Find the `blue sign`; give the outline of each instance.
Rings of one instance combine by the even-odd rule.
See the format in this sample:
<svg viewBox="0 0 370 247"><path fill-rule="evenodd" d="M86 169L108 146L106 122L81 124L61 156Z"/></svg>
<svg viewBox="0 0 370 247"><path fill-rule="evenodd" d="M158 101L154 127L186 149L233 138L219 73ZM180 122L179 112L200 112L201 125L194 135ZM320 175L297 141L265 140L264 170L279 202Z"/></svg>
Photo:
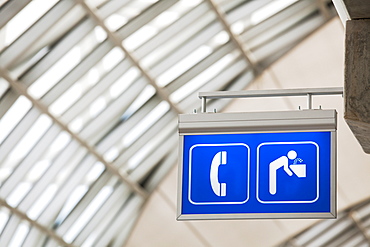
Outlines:
<svg viewBox="0 0 370 247"><path fill-rule="evenodd" d="M278 214L282 216L286 214L319 214L331 213L332 207L331 193L332 177L331 136L332 132L251 133L241 134L223 134L185 135L183 139L181 211L181 215L241 215L250 214L257 218L264 215Z"/></svg>

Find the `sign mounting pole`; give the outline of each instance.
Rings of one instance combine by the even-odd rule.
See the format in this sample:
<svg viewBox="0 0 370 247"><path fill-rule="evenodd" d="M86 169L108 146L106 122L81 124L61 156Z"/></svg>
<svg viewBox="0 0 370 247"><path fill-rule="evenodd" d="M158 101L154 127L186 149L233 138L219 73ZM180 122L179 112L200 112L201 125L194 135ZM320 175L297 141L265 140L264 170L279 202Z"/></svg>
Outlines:
<svg viewBox="0 0 370 247"><path fill-rule="evenodd" d="M204 113L206 112L206 99L215 99L236 98L240 98L273 97L280 97L303 96L307 96L307 108L312 110L312 96L325 95L343 95L343 87L332 87L330 88L315 88L293 89L266 90L258 90L236 91L225 91L203 92L199 92L199 97L202 101L201 106L201 112Z"/></svg>

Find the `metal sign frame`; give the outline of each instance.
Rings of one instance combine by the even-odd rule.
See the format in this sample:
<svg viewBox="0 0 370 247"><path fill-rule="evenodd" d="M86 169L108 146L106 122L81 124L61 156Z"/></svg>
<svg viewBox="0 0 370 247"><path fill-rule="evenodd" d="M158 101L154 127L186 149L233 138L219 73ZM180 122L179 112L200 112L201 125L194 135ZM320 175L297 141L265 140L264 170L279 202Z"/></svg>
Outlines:
<svg viewBox="0 0 370 247"><path fill-rule="evenodd" d="M179 154L178 193L177 220L223 219L238 219L297 218L310 218L335 218L337 213L336 203L337 205L336 190L337 185L336 176L336 144L337 112L334 110L301 110L299 111L269 112L228 113L210 113L188 114L179 115L179 133L180 137ZM184 149L184 137L190 135L208 135L231 134L270 133L294 133L297 132L303 133L308 132L330 132L330 210L327 212L317 212L271 213L267 212L261 213L252 213L248 212L234 213L183 213L182 207L183 199L183 170L189 166L183 163Z"/></svg>

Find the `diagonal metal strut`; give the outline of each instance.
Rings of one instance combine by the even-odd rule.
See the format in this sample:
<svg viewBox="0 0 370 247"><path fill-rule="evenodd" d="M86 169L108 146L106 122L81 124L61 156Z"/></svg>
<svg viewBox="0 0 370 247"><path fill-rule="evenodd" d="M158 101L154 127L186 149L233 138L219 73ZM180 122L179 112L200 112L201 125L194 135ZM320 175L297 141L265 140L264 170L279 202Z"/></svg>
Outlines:
<svg viewBox="0 0 370 247"><path fill-rule="evenodd" d="M118 168L114 166L110 163L105 160L102 155L97 152L94 147L93 147L69 129L67 125L62 122L52 114L49 111L47 107L37 100L32 97L21 83L12 79L6 70L0 67L0 76L7 80L11 87L20 94L24 96L31 101L33 105L37 108L43 113L50 117L53 121L56 124L62 129L71 135L73 139L75 139L80 145L84 147L103 164L106 168L108 170L119 177L119 179L129 186L130 188L144 198L148 197L148 193L139 185L135 182L130 179L127 174L123 174Z"/></svg>
<svg viewBox="0 0 370 247"><path fill-rule="evenodd" d="M248 48L244 47L238 36L234 34L231 30L230 24L228 22L225 15L220 9L213 1L214 0L207 0L207 1L209 5L215 13L217 17L223 26L225 31L227 32L231 39L239 50L240 50L243 56L247 63L248 64L250 65L255 76L259 75L261 71L257 63L254 58L252 53Z"/></svg>
<svg viewBox="0 0 370 247"><path fill-rule="evenodd" d="M97 11L90 6L89 6L82 0L74 0L78 3L87 11L90 16L96 23L98 25L104 29L107 34L109 39L126 54L127 58L133 63L133 65L137 67L150 84L150 85L154 87L158 95L161 98L167 102L170 106L177 114L181 114L182 110L175 104L169 99L169 95L167 91L163 88L159 87L155 81L155 79L151 76L147 70L143 68L139 62L122 44L122 42L116 34L109 30L109 29L105 24L103 20L96 14Z"/></svg>
<svg viewBox="0 0 370 247"><path fill-rule="evenodd" d="M15 215L21 219L26 221L30 223L33 227L37 228L39 231L43 232L47 235L52 238L57 242L63 246L70 247L74 247L75 245L70 244L64 241L63 238L58 235L53 231L42 225L36 221L31 219L27 215L16 208L13 207L8 204L5 200L0 198L0 205L10 210L11 213Z"/></svg>

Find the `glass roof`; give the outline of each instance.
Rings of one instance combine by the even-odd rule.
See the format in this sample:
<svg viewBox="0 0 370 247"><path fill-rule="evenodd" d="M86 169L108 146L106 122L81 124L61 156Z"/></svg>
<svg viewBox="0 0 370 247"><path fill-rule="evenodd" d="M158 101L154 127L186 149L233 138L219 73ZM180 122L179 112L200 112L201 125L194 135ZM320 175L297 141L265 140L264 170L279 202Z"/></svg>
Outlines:
<svg viewBox="0 0 370 247"><path fill-rule="evenodd" d="M137 0L133 1L123 0L12 0L0 2L0 235L0 246L123 246L149 195L177 161L177 114L192 112L200 106L197 97L198 91L242 90L269 66L336 14L330 0L261 0L255 1L227 0ZM220 111L228 103L224 101L209 101L208 109L216 108Z"/></svg>
<svg viewBox="0 0 370 247"><path fill-rule="evenodd" d="M336 220L330 220L320 221L308 229L301 232L287 240L279 245L281 247L288 247L305 246L309 247L322 246L361 246L366 247L370 246L370 199L367 199L345 210L339 214Z"/></svg>

